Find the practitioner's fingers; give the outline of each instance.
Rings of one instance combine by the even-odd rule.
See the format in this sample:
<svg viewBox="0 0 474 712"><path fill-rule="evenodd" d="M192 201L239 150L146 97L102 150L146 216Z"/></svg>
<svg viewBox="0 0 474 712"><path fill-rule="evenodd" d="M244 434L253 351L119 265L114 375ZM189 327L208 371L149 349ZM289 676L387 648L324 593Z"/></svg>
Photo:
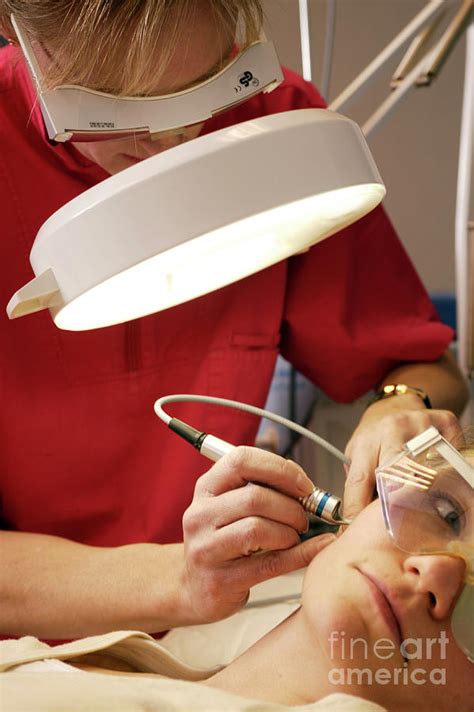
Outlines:
<svg viewBox="0 0 474 712"><path fill-rule="evenodd" d="M218 566L263 550L277 550L286 549L297 545L300 541L298 534L293 528L261 517L248 517L234 522L213 532L212 537L206 536L196 537L189 543L187 551L190 559L200 566Z"/></svg>
<svg viewBox="0 0 474 712"><path fill-rule="evenodd" d="M239 488L250 482L257 482L271 487L293 497L307 496L313 490L313 484L302 468L291 460L287 460L278 455L261 450L257 448L240 446L236 448L220 460L206 473L200 477L196 485L195 494L199 496L217 496L227 491Z"/></svg>
<svg viewBox="0 0 474 712"><path fill-rule="evenodd" d="M245 520L249 517L260 517L292 527L295 532L303 533L308 527L308 520L302 505L295 499L270 488L251 483L249 483L244 487L225 492L217 497L197 497L186 514L186 528L188 533L207 526L217 530L239 520Z"/></svg>
<svg viewBox="0 0 474 712"><path fill-rule="evenodd" d="M367 410L346 448L346 453L352 461L347 471L344 499L344 516L350 519L354 518L360 511L372 501L375 489L375 469L402 451L405 443L431 426L435 426L446 439L457 443L462 442L462 429L455 415L448 410L434 410L422 408L415 410L398 409L390 413L381 410L384 404L376 403Z"/></svg>
<svg viewBox="0 0 474 712"><path fill-rule="evenodd" d="M306 514L295 498L311 494L313 484L298 465L273 454L253 448L239 447L224 457L199 479L196 485L193 501L183 517L184 548L184 593L193 608L195 617L202 622L219 619L236 611L246 600L250 586L269 578L304 566L325 541L322 537L317 543L300 544L299 534L307 528Z"/></svg>
<svg viewBox="0 0 474 712"><path fill-rule="evenodd" d="M238 563L239 578L248 580L250 587L269 579L288 573L308 566L315 557L327 546L336 540L336 536L331 533L310 538L294 547L281 551L269 551L249 557L246 561Z"/></svg>
<svg viewBox="0 0 474 712"><path fill-rule="evenodd" d="M313 538L284 550L260 552L229 561L225 565L217 566L212 562L194 560L195 569L192 565L193 556L187 559L187 567L184 587L188 594L189 606L192 610L192 617L202 622L211 622L232 614L241 608L247 600L251 587L266 580L307 566L320 551L335 540L333 533Z"/></svg>

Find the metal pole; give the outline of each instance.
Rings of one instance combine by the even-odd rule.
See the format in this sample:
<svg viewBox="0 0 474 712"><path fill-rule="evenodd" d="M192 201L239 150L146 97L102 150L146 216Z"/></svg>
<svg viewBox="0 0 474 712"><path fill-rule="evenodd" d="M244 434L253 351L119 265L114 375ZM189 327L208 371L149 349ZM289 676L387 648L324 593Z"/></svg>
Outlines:
<svg viewBox="0 0 474 712"><path fill-rule="evenodd" d="M336 20L336 0L326 0L326 25L324 51L321 77L320 90L323 97L328 101L334 49L334 44Z"/></svg>
<svg viewBox="0 0 474 712"><path fill-rule="evenodd" d="M470 378L473 373L473 344L472 323L474 304L473 286L474 282L469 266L471 261L473 245L469 246L470 227L469 216L474 207L474 199L472 195L472 169L474 144L474 17L472 17L466 33L466 54L463 101L460 137L455 224L455 258L456 280L458 358L461 369Z"/></svg>
<svg viewBox="0 0 474 712"><path fill-rule="evenodd" d="M308 0L299 0L299 11L300 33L301 48L302 68L303 78L308 81L312 80L311 58L310 43L309 23Z"/></svg>

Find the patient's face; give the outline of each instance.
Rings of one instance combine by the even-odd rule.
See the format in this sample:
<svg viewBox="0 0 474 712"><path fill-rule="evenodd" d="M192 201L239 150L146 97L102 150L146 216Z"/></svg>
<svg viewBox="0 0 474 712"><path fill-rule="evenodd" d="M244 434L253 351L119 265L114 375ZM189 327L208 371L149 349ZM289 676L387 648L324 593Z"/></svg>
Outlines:
<svg viewBox="0 0 474 712"><path fill-rule="evenodd" d="M406 554L396 547L385 528L378 500L366 508L336 541L321 552L309 567L303 590L303 613L316 636L327 662L327 688L323 693L348 692L379 703L391 710L427 709L436 710L471 710L474 693L474 665L468 661L452 637L450 626L451 613L461 590L465 565L462 560L446 556L417 556ZM408 659L406 668L400 646Z"/></svg>

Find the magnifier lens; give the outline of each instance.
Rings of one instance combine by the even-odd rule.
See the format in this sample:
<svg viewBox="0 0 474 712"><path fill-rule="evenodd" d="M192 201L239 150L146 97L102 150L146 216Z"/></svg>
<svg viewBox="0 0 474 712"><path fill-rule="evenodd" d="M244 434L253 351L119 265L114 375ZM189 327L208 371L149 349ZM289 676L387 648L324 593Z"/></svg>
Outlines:
<svg viewBox="0 0 474 712"><path fill-rule="evenodd" d="M429 553L453 553L451 543L456 540L462 545L472 546L474 539L474 500L472 488L456 470L439 455L436 464L430 459L428 466L426 458L409 458L403 453L399 458L377 471L377 484L386 524L397 546L408 553L416 554Z"/></svg>
<svg viewBox="0 0 474 712"><path fill-rule="evenodd" d="M398 547L408 553L416 555L448 555L463 558L466 563L465 584L452 614L451 625L453 636L458 646L470 660L474 661L474 573L473 560L474 524L474 498L472 488L458 471L438 453L428 452L411 458L404 453L377 471L377 485L386 526Z"/></svg>

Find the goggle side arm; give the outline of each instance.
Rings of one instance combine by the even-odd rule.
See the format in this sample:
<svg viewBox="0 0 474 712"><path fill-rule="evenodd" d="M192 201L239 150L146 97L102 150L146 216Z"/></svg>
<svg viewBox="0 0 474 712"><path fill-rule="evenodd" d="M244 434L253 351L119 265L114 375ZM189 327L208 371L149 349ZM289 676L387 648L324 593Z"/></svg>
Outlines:
<svg viewBox="0 0 474 712"><path fill-rule="evenodd" d="M434 426L432 426L419 435L416 436L406 443L405 448L414 458L427 449L433 448L457 471L472 488L474 488L474 469L465 459L439 432Z"/></svg>

